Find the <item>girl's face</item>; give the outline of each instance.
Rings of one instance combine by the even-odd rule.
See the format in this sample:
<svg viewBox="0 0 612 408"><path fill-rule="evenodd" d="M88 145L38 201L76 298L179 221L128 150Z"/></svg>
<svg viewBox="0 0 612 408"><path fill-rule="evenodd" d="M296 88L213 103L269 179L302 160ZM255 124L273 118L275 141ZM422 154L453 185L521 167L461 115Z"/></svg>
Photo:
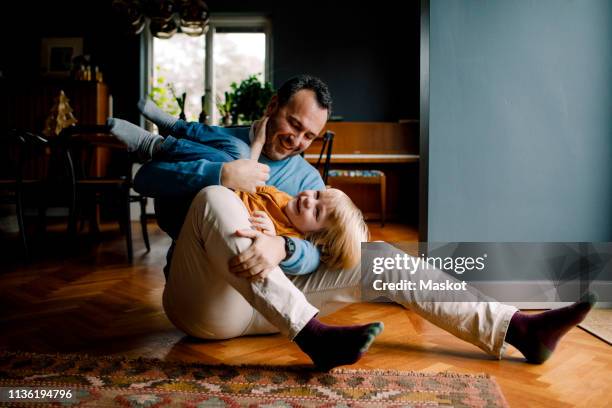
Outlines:
<svg viewBox="0 0 612 408"><path fill-rule="evenodd" d="M285 213L291 222L300 232L307 233L321 230L327 226L332 204L329 194L326 190L306 190L301 192L286 205L285 209Z"/></svg>

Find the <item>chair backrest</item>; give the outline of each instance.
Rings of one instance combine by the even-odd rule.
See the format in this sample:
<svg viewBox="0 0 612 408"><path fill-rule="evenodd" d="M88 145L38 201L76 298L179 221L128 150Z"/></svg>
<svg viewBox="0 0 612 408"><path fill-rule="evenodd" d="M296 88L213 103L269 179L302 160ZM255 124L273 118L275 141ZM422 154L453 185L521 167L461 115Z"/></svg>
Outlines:
<svg viewBox="0 0 612 408"><path fill-rule="evenodd" d="M333 142L335 134L334 132L327 130L323 137L322 146L318 160L315 167L319 170L322 163L323 165L322 177L325 184L327 185L327 182L329 174L329 169L331 160L331 156L333 147ZM322 162L322 160L325 153L325 161Z"/></svg>
<svg viewBox="0 0 612 408"><path fill-rule="evenodd" d="M109 177L126 179L132 181L132 171L133 157L127 150L125 145L120 142L111 134L108 126L104 125L78 125L69 127L63 130L58 138L61 145L67 151L69 163L72 168L73 174L76 180L86 179L98 177ZM98 174L100 165L95 162L100 158L97 155L98 148L104 148L109 149L112 154L108 159L108 164L112 163L112 166L106 166L102 174Z"/></svg>
<svg viewBox="0 0 612 408"><path fill-rule="evenodd" d="M0 178L15 180L19 185L25 178L33 178L42 179L44 176L41 171L35 171L30 168L39 163L48 142L45 138L24 130L13 129L3 133L0 142L2 146L2 155L0 169Z"/></svg>

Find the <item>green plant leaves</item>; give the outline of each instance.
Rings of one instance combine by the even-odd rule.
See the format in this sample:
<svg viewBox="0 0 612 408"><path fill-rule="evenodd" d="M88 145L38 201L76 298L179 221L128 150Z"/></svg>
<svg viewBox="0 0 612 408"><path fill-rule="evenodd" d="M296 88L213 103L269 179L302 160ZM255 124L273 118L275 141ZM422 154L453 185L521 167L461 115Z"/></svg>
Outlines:
<svg viewBox="0 0 612 408"><path fill-rule="evenodd" d="M231 83L231 92L225 92L225 101L217 100L217 107L222 117L224 117L230 114L232 119L232 124L237 125L249 124L263 116L267 105L275 91L270 82L263 82L259 80L258 75L252 75L239 83Z"/></svg>
<svg viewBox="0 0 612 408"><path fill-rule="evenodd" d="M174 96L174 92L171 84L166 82L166 78L160 74L161 69L160 66L156 66L155 69L157 73L155 82L153 80L150 97L160 109L173 116L177 116L181 110Z"/></svg>

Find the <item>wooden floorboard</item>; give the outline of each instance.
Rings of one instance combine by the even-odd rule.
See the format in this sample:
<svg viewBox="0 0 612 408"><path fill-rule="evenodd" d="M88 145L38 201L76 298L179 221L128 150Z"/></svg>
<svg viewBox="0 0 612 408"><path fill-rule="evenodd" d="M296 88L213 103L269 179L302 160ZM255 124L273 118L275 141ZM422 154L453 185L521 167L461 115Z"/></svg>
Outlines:
<svg viewBox="0 0 612 408"><path fill-rule="evenodd" d="M202 341L187 337L173 327L163 313L161 298L164 282L162 271L169 239L151 223L152 253L145 254L138 226L134 224L135 260L131 265L126 262L124 242L114 225L105 225L98 237L82 234L77 242L69 242L61 231L51 231L33 243L34 260L28 263L21 261L16 240L2 245L4 261L0 275L0 349L42 352L83 352L97 355L112 354L211 363L242 364L246 363L288 365L309 363L308 358L293 344L280 335L247 337L223 341ZM503 361L494 360L475 347L456 338L401 307L387 304L354 304L322 319L329 323L346 324L378 320L385 322L385 330L362 360L353 367L367 368L474 373L485 372L496 377L511 407L612 407L610 383L612 376L612 347L578 328L571 330L550 360L542 365L527 364L516 350L510 348ZM416 229L392 223L384 228L372 223L372 240L413 241L417 239Z"/></svg>

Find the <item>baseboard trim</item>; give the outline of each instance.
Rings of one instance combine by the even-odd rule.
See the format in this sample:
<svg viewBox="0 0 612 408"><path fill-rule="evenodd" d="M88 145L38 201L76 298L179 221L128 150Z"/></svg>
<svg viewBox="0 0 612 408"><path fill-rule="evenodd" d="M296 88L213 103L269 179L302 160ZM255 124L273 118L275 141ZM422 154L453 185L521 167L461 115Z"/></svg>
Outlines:
<svg viewBox="0 0 612 408"><path fill-rule="evenodd" d="M532 281L480 281L470 282L469 284L492 298L497 300L505 304L509 304L521 309L547 309L556 308L568 305L572 303L558 300L562 297L564 299L577 299L582 290L584 284L576 281L566 282L561 285L555 285L553 281L536 280ZM600 300L596 304L596 308L612 308L612 281L593 280L588 286L589 290L597 294Z"/></svg>

